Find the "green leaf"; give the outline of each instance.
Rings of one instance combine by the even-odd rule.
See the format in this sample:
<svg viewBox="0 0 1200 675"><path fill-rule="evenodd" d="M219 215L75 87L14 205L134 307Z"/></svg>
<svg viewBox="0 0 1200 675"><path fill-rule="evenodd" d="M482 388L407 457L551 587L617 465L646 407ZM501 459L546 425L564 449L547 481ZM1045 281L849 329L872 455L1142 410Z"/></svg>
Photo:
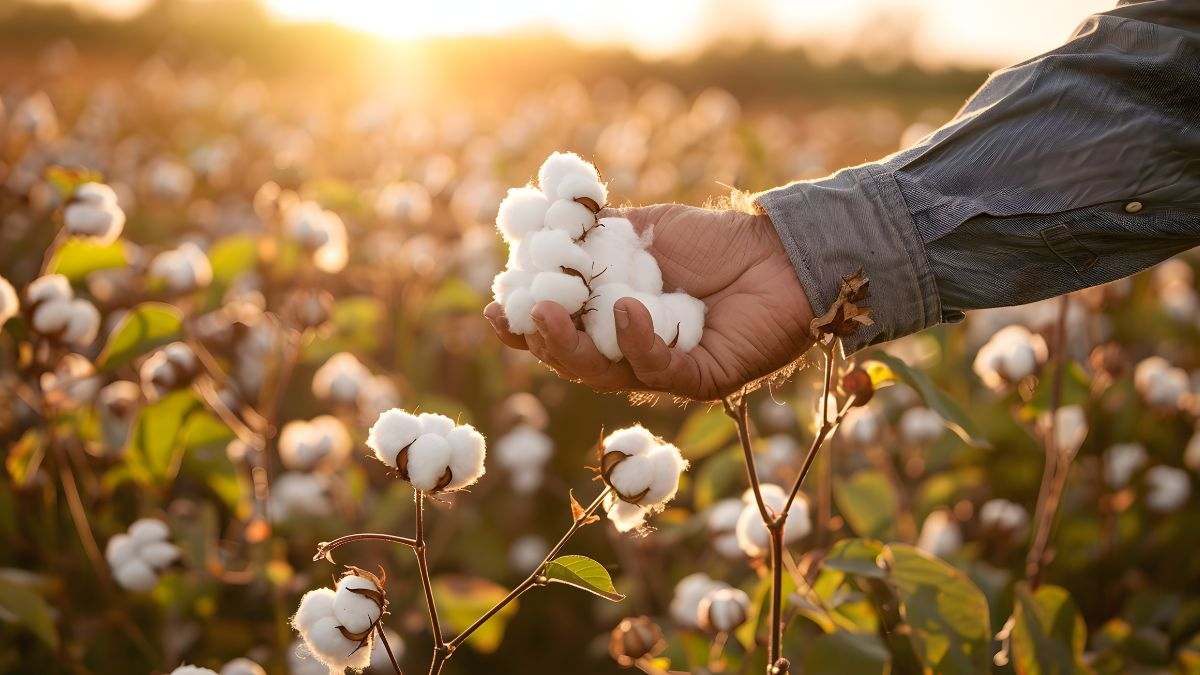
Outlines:
<svg viewBox="0 0 1200 675"><path fill-rule="evenodd" d="M443 575L432 580L431 584L439 609L440 618L446 628L453 632L461 632L508 594L506 589L488 580L461 575ZM518 604L515 599L494 615L471 635L466 642L481 653L492 653L500 646L507 623L517 610Z"/></svg>
<svg viewBox="0 0 1200 675"><path fill-rule="evenodd" d="M890 480L880 470L862 470L847 478L838 478L834 484L834 495L838 508L856 534L865 537L889 539L893 530L894 516L899 511L899 499Z"/></svg>
<svg viewBox="0 0 1200 675"><path fill-rule="evenodd" d="M426 313L437 314L458 312L467 313L478 313L487 302L485 297L463 280L459 278L452 278L447 280L436 290L426 306Z"/></svg>
<svg viewBox="0 0 1200 675"><path fill-rule="evenodd" d="M214 282L225 287L238 277L255 266L258 259L258 244L256 239L249 235L233 235L224 238L214 243L207 253L212 269Z"/></svg>
<svg viewBox="0 0 1200 675"><path fill-rule="evenodd" d="M716 405L692 412L684 422L676 439L675 444L685 458L692 460L700 459L721 448L736 434L736 428L733 421Z"/></svg>
<svg viewBox="0 0 1200 675"><path fill-rule="evenodd" d="M1069 592L1059 586L1044 586L1032 593L1026 583L1019 583L1015 590L1014 625L1012 635L1012 663L1018 675L1059 675L1088 671L1083 661L1083 653L1087 638L1086 626Z"/></svg>
<svg viewBox="0 0 1200 675"><path fill-rule="evenodd" d="M159 484L164 484L173 479L178 468L187 434L187 426L190 416L197 412L204 413L203 404L190 390L181 390L169 394L140 410L131 435L126 457L136 475L144 476Z"/></svg>
<svg viewBox="0 0 1200 675"><path fill-rule="evenodd" d="M696 471L692 486L692 492L696 509L700 510L708 508L727 495L735 495L740 493L746 480L742 450L738 447L733 447L718 453L701 463Z"/></svg>
<svg viewBox="0 0 1200 675"><path fill-rule="evenodd" d="M883 551L883 544L877 541L865 539L845 539L837 542L833 545L822 563L823 567L832 569L858 576L873 578L885 578L888 571L877 562Z"/></svg>
<svg viewBox="0 0 1200 675"><path fill-rule="evenodd" d="M937 387L925 373L909 367L904 361L883 352L876 352L871 357L882 362L919 394L926 405L941 415L947 426L966 443L979 448L990 448L990 443L981 436L974 422L955 401Z"/></svg>
<svg viewBox="0 0 1200 675"><path fill-rule="evenodd" d="M891 543L885 550L890 582L903 606L905 623L911 628L910 640L916 653L932 672L951 674L991 672L990 650L991 640L990 621L986 598L962 571L909 545Z"/></svg>
<svg viewBox="0 0 1200 675"><path fill-rule="evenodd" d="M57 649L59 640L50 605L36 592L6 576L0 576L0 620L26 627L51 649Z"/></svg>
<svg viewBox="0 0 1200 675"><path fill-rule="evenodd" d="M582 555L568 555L555 558L546 565L544 574L550 582L563 584L579 588L616 603L623 600L625 596L617 592L607 570L597 561Z"/></svg>
<svg viewBox="0 0 1200 675"><path fill-rule="evenodd" d="M179 337L182 327L182 316L179 310L171 305L158 302L146 302L135 307L124 316L111 334L103 350L97 360L97 364L101 369L112 370L129 362L138 356Z"/></svg>
<svg viewBox="0 0 1200 675"><path fill-rule="evenodd" d="M127 256L124 244L120 240L106 245L84 238L70 238L65 241L54 254L48 268L50 273L60 273L73 282L84 279L91 273L99 270L123 267L127 264Z"/></svg>
<svg viewBox="0 0 1200 675"><path fill-rule="evenodd" d="M841 631L830 634L819 636L806 642L806 649L802 655L803 672L810 675L839 675L843 673L878 673L882 675L890 672L890 654L884 644L877 636L870 634Z"/></svg>
<svg viewBox="0 0 1200 675"><path fill-rule="evenodd" d="M383 319L386 311L383 302L376 298L368 296L356 296L338 300L334 306L331 321L333 329L329 335L313 341L304 349L304 358L306 362L320 362L337 352L346 351L358 354L371 353L377 349L385 332L383 328Z"/></svg>
<svg viewBox="0 0 1200 675"><path fill-rule="evenodd" d="M4 461L5 465L14 485L20 488L26 487L37 474L39 468L45 456L45 440L41 431L35 428L26 431L16 442L12 444Z"/></svg>

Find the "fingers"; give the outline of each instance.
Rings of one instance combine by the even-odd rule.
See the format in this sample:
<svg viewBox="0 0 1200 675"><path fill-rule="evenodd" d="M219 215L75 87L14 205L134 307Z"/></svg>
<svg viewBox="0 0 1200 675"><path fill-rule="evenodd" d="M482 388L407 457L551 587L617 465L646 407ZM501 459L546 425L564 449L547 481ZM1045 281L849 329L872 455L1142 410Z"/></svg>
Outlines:
<svg viewBox="0 0 1200 675"><path fill-rule="evenodd" d="M535 343L538 349L534 353L557 369L567 371L586 385L605 391L628 388L637 384L632 371L625 362L613 363L598 350L589 336L576 328L570 316L562 306L552 302L541 302L533 308L532 316L538 335L529 341L532 349Z"/></svg>
<svg viewBox="0 0 1200 675"><path fill-rule="evenodd" d="M526 338L522 335L513 333L509 329L508 323L501 306L497 302L492 302L484 309L484 315L491 325L501 342L510 347L524 350L528 349Z"/></svg>
<svg viewBox="0 0 1200 675"><path fill-rule="evenodd" d="M687 354L667 346L665 342L654 333L651 315L641 303L631 298L622 298L614 307L618 344L636 378L647 388L690 397L698 395L702 390L699 364Z"/></svg>

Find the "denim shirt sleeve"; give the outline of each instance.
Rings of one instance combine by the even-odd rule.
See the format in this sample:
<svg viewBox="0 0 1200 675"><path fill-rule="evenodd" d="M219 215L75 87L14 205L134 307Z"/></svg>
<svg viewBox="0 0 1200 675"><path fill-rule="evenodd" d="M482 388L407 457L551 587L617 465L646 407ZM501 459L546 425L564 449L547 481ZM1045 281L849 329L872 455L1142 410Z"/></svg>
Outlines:
<svg viewBox="0 0 1200 675"><path fill-rule="evenodd" d="M846 169L824 179L794 183L759 194L755 201L771 218L818 315L834 300L840 278L863 268L871 281L871 306L875 324L842 341L847 352L960 318L964 310L1026 303L1126 276L1200 243L1200 4L1194 0L1152 0L1122 4L1112 11L1089 17L1066 44L1051 52L993 74L951 121L910 148L874 163Z"/></svg>

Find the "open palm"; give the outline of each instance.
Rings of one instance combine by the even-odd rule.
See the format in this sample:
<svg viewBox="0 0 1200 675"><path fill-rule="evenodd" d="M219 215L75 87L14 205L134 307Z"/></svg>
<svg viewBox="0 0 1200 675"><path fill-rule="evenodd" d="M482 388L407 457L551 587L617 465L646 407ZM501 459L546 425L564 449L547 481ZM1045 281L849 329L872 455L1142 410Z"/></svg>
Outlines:
<svg viewBox="0 0 1200 675"><path fill-rule="evenodd" d="M601 390L657 391L699 400L714 400L790 363L811 345L808 328L812 309L768 217L727 210L711 210L670 203L601 214L628 217L640 233L651 227L653 235L650 251L658 260L666 290L681 290L702 300L708 308L701 342L688 353L670 347L654 334L650 313L633 298L620 299L614 308L619 344L627 359L614 363L599 352L588 335L576 329L566 310L552 302L539 303L532 312L537 332L524 336L510 333L501 307L494 302L484 311L503 343L528 350L564 377Z"/></svg>

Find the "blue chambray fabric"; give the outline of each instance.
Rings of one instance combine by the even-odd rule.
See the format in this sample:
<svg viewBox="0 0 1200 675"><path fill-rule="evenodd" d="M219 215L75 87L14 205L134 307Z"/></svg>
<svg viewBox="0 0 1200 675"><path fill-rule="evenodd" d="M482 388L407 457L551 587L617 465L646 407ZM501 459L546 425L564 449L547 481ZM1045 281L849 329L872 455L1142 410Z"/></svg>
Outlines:
<svg viewBox="0 0 1200 675"><path fill-rule="evenodd" d="M1121 3L1114 10L1089 17L1062 47L992 75L950 122L909 148L877 162L844 170L825 179L795 183L758 195L757 202L771 217L818 315L833 301L840 278L863 267L871 279L874 325L843 341L848 352L961 317L964 310L1027 303L1131 274L1200 243L1200 0L1153 0Z"/></svg>

